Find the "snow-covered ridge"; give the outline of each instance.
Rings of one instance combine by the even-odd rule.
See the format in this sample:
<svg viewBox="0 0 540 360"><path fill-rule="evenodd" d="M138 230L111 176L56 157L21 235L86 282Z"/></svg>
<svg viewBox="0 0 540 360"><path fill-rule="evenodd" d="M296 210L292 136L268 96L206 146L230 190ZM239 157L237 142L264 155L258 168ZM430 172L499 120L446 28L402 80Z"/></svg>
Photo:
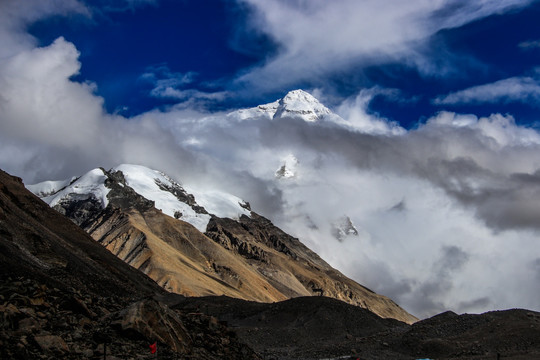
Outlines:
<svg viewBox="0 0 540 360"><path fill-rule="evenodd" d="M37 196L41 198L47 197L52 195L56 193L60 190L66 187L76 180L78 179L74 177L68 180L52 181L46 181L39 184L33 185L27 185L26 187Z"/></svg>
<svg viewBox="0 0 540 360"><path fill-rule="evenodd" d="M125 185L130 187L138 194L149 200L154 201L155 207L171 217L176 217L193 225L201 232L205 231L212 214L219 217L237 219L242 215L250 216L250 211L245 208L245 202L233 195L214 190L195 190L190 188L191 195L176 181L162 172L138 165L123 164L111 169L108 173L121 171L125 180ZM109 203L107 196L111 189L105 185L108 178L107 172L102 169L98 168L90 171L76 180L52 181L46 181L38 184L26 186L30 191L39 196L52 207L61 202L73 200L77 201L91 199L96 199L104 209Z"/></svg>
<svg viewBox="0 0 540 360"><path fill-rule="evenodd" d="M93 198L99 202L104 209L109 204L107 196L110 190L105 185L105 180L108 178L100 168L92 170L75 180L72 178L68 180L60 181L47 181L33 185L28 185L27 188L47 203L52 207L56 205L61 201L69 198L78 201Z"/></svg>

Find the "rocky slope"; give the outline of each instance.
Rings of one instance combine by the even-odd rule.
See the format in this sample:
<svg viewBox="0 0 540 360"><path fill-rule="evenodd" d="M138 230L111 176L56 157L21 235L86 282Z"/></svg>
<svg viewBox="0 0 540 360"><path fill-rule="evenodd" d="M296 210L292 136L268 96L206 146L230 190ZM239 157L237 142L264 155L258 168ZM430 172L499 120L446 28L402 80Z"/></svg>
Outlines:
<svg viewBox="0 0 540 360"><path fill-rule="evenodd" d="M339 273L297 239L286 234L263 217L250 210L248 204L237 198L222 193L220 207L206 200L204 207L198 204L198 198L216 199L205 194L191 195L179 184L164 174L140 166L123 165L109 171L96 168L60 190L40 185L29 187L37 193L46 193L44 199L83 228L96 240L124 261L148 275L167 290L187 296L222 295L263 302L272 302L300 296L322 295L335 298L370 310L383 317L393 318L410 323L417 320L389 299L373 292Z"/></svg>
<svg viewBox="0 0 540 360"><path fill-rule="evenodd" d="M167 293L148 277L121 261L97 243L77 226L25 189L20 179L12 177L0 170L0 359L88 359L103 358L106 351L108 360L124 358L144 359L151 355L147 345L156 341L162 358L178 356L189 359L260 359L250 348L240 343L232 333L214 318L201 314L193 314L171 309L158 300L166 299Z"/></svg>

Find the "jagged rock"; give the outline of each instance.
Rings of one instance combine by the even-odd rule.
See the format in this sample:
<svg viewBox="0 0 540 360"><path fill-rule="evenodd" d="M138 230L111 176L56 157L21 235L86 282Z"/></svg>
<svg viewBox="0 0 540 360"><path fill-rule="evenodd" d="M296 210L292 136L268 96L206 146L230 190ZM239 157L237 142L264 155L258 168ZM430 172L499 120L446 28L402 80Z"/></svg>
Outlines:
<svg viewBox="0 0 540 360"><path fill-rule="evenodd" d="M89 197L79 200L67 199L59 201L53 208L60 213L66 216L78 225L80 225L86 222L101 210L102 206L100 201L93 197Z"/></svg>
<svg viewBox="0 0 540 360"><path fill-rule="evenodd" d="M174 195L178 200L187 204L191 206L194 211L199 214L209 214L204 207L200 206L196 203L195 198L192 194L187 193L182 186L172 179L166 175L162 173L162 175L172 184L170 185L166 184L159 180L160 179L155 179L155 183L160 189L168 192Z"/></svg>
<svg viewBox="0 0 540 360"><path fill-rule="evenodd" d="M36 332L41 329L40 323L35 319L31 317L28 317L23 319L18 322L18 330L23 333L31 333Z"/></svg>
<svg viewBox="0 0 540 360"><path fill-rule="evenodd" d="M113 326L119 326L125 332L134 332L140 334L150 343L157 341L163 344L167 344L173 351L184 354L188 352L192 340L177 313L171 310L165 305L159 303L153 300L144 300L133 304L129 307L114 315L115 319L112 323Z"/></svg>
<svg viewBox="0 0 540 360"><path fill-rule="evenodd" d="M34 339L40 347L42 351L49 352L54 352L62 354L70 351L65 341L59 336L53 335L35 335Z"/></svg>

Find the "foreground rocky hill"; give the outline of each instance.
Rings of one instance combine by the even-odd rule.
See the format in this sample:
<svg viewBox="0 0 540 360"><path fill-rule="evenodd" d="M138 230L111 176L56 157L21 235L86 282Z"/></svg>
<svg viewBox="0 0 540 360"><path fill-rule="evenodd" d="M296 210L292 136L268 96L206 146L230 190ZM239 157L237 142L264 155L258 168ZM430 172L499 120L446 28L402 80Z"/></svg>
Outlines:
<svg viewBox="0 0 540 360"><path fill-rule="evenodd" d="M20 180L0 171L0 359L102 359L106 351L109 359L144 359L150 356L148 345L157 341L161 356L182 356L188 359L260 359L256 354L213 318L202 314L193 314L171 309L159 301L167 293L147 276L123 262L96 242L77 226L26 190Z"/></svg>
<svg viewBox="0 0 540 360"><path fill-rule="evenodd" d="M247 203L228 194L200 193L194 196L165 174L141 166L123 165L110 170L96 169L73 181L48 182L29 187L57 210L67 216L89 233L92 237L125 262L148 275L168 291L188 296L222 295L261 302L273 302L301 296L329 296L365 308L381 316L411 323L417 320L387 297L375 293L338 272L298 240L282 231L265 218L252 211ZM198 203L199 198L206 200L203 206Z"/></svg>

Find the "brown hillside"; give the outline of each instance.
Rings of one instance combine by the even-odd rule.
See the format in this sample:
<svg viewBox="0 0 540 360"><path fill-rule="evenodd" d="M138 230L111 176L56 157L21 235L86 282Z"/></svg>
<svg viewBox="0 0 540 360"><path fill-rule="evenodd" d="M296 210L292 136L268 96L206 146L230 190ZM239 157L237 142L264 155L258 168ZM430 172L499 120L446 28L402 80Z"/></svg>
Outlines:
<svg viewBox="0 0 540 360"><path fill-rule="evenodd" d="M151 206L132 206L144 202L136 199L138 195L130 194L131 201L117 201L120 197L115 197L110 206L81 224L92 237L124 261L148 275L167 290L188 296L224 295L241 299L265 302L274 302L300 296L311 296L322 295L335 298L370 310L383 317L392 318L411 323L417 320L389 299L375 293L346 277L331 267L297 239L283 232L268 220L252 212L252 217L244 216L238 221L213 217L208 226L206 234L200 232L188 223L168 216Z"/></svg>

